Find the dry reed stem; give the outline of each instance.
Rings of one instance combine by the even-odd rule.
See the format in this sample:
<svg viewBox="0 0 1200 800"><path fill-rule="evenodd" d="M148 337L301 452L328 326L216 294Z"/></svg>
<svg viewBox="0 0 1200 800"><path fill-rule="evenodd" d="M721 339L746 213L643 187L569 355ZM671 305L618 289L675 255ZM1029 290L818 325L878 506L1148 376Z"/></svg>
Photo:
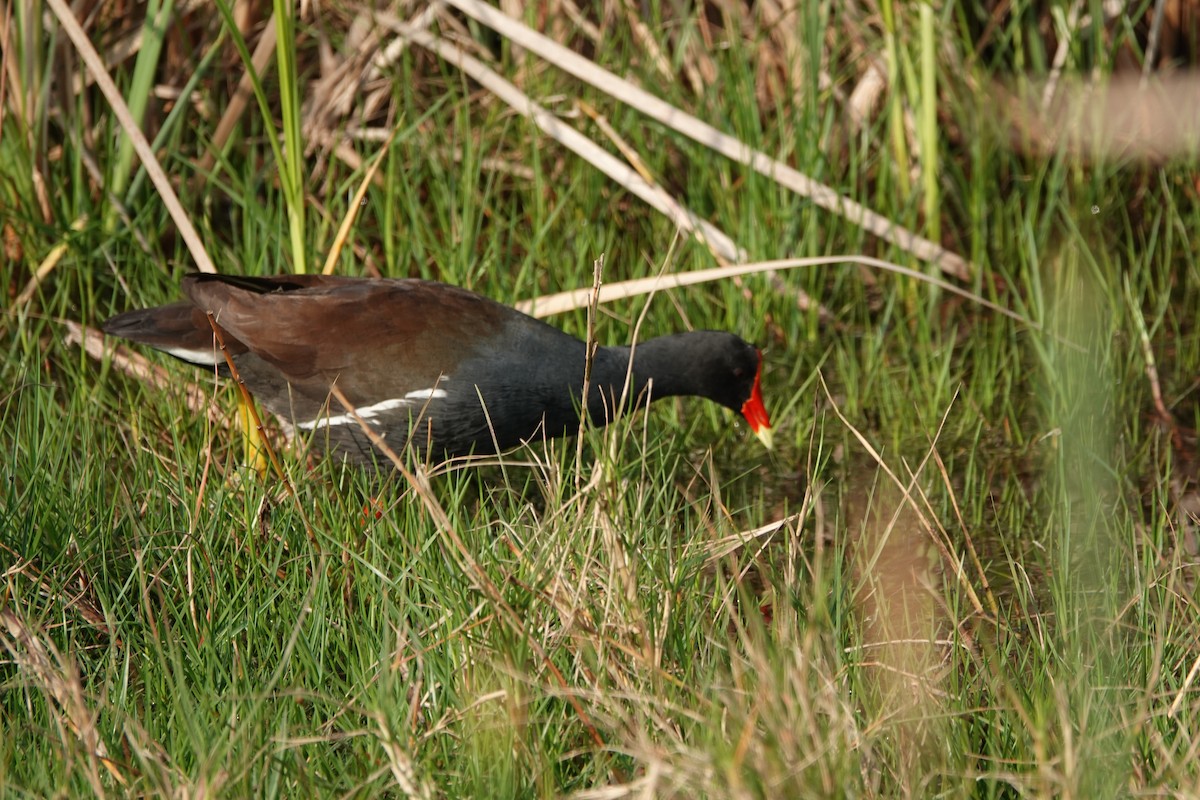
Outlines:
<svg viewBox="0 0 1200 800"><path fill-rule="evenodd" d="M377 11L376 18L404 38L425 48L458 67L519 113L529 118L546 134L581 157L636 196L666 216L679 228L693 233L722 259L732 262L744 261L745 254L728 236L711 224L697 216L660 188L648 183L631 168L549 112L480 61L449 42L413 28L392 15Z"/></svg>
<svg viewBox="0 0 1200 800"><path fill-rule="evenodd" d="M705 270L661 275L609 284L601 290L599 302L604 303L668 289L679 288L744 275L767 273L776 270L817 267L845 263L860 264L925 282L1024 324L1035 330L1042 330L1041 325L1017 313L946 281L884 260L859 255L843 255L779 260L726 266ZM540 318L580 308L587 302L589 289L577 289L518 302L514 306L522 312Z"/></svg>
<svg viewBox="0 0 1200 800"><path fill-rule="evenodd" d="M133 118L128 107L91 42L64 0L47 0L48 4L93 76L117 118L123 131L129 138L150 179L154 185L194 260L198 270L214 274L216 270L199 236L182 206L173 188L144 135Z"/></svg>
<svg viewBox="0 0 1200 800"><path fill-rule="evenodd" d="M11 609L0 609L0 632L8 634L6 638L0 637L0 641L22 673L26 675L31 685L41 691L46 697L48 710L60 728L70 730L79 741L86 755L84 774L97 798L108 796L95 764L97 759L122 786L127 785L126 777L108 755L108 750L96 727L97 712L88 706L79 670L72 659L60 652L51 640Z"/></svg>
<svg viewBox="0 0 1200 800"><path fill-rule="evenodd" d="M478 0L445 0L451 5L570 74L661 123L732 160L745 165L794 192L810 199L813 203L862 227L874 235L964 281L969 280L975 271L964 258L916 234L858 203L838 195L835 191L639 88Z"/></svg>
<svg viewBox="0 0 1200 800"><path fill-rule="evenodd" d="M221 152L232 134L254 95L253 82L251 70L260 76L269 66L275 51L277 29L273 14L267 22L251 56L251 65L244 70L234 93L231 97L214 132L210 146L201 157L196 166L196 175L193 181L193 188L197 188L204 183L216 162L217 154Z"/></svg>

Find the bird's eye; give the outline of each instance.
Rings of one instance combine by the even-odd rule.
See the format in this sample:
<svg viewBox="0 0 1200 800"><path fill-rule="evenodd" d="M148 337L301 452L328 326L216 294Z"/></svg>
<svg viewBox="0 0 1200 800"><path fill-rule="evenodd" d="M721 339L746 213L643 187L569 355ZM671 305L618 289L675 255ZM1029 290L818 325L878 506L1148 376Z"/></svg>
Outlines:
<svg viewBox="0 0 1200 800"><path fill-rule="evenodd" d="M735 378L741 378L745 374L745 370L740 367L735 368L733 373Z"/></svg>

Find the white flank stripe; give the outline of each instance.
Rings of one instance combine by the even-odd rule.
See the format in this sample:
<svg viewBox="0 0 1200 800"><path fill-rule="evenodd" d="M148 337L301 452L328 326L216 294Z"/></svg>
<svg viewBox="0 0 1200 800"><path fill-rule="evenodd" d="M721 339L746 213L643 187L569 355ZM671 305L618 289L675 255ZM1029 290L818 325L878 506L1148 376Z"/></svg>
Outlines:
<svg viewBox="0 0 1200 800"><path fill-rule="evenodd" d="M193 364L208 366L216 366L220 357L220 363L225 363L216 347L203 350L189 349L185 348L165 347L159 349L173 356Z"/></svg>
<svg viewBox="0 0 1200 800"><path fill-rule="evenodd" d="M447 392L443 389L437 387L432 389L426 389L409 392L404 396L408 400L418 400L439 399L447 397Z"/></svg>
<svg viewBox="0 0 1200 800"><path fill-rule="evenodd" d="M419 390L407 393L404 398L396 398L385 400L368 406L364 406L356 408L357 416L363 420L368 421L385 412L398 408L416 406L427 400L444 398L448 395L445 390L436 388ZM356 424L355 417L348 413L319 418L308 422L299 423L298 427L309 430L320 427L349 424Z"/></svg>

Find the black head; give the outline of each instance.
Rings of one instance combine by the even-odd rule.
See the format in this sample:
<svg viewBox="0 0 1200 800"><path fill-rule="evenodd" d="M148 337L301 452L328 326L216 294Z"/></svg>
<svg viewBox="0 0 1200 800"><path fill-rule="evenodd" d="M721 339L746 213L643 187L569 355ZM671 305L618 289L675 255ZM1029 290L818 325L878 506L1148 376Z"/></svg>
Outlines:
<svg viewBox="0 0 1200 800"><path fill-rule="evenodd" d="M644 343L635 351L634 362L640 372L643 366L649 366L656 396L677 395L693 395L707 398L743 415L752 430L767 447L771 447L771 424L762 400L760 385L762 354L758 348L733 334L717 331L698 331L661 337Z"/></svg>

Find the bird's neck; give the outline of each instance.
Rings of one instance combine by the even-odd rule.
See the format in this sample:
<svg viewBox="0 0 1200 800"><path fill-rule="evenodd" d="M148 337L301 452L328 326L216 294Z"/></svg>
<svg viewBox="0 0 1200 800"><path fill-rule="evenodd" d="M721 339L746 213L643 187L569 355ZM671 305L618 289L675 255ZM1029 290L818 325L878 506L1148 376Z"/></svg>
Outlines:
<svg viewBox="0 0 1200 800"><path fill-rule="evenodd" d="M589 415L594 422L611 421L614 409L628 410L665 397L692 394L695 387L689 386L686 377L690 372L682 361L686 356L679 346L678 336L664 336L641 343L634 347L620 346L599 348L593 361L588 390Z"/></svg>

